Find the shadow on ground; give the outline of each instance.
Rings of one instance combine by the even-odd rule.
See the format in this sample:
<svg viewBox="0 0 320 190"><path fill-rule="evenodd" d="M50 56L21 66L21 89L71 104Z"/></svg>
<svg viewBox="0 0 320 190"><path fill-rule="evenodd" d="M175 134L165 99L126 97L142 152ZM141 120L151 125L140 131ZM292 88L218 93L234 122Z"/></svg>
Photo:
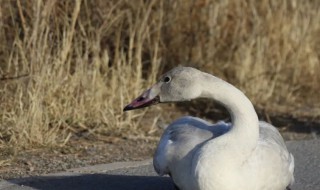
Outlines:
<svg viewBox="0 0 320 190"><path fill-rule="evenodd" d="M33 180L26 178L19 182L19 181L10 180L9 182L13 183L20 186L28 187L41 190L58 190L56 189L65 190L86 190L90 189L101 190L127 190L131 189L148 190L173 190L174 188L172 181L168 177L146 176L127 176L119 175L97 174L84 174L86 175L72 176L57 176L35 177L37 178L32 177Z"/></svg>

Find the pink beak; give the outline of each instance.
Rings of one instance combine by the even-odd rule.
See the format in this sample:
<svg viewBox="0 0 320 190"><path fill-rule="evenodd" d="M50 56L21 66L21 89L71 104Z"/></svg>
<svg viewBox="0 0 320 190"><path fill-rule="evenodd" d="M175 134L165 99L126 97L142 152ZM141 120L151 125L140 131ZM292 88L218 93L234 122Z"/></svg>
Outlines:
<svg viewBox="0 0 320 190"><path fill-rule="evenodd" d="M123 109L123 111L125 111L137 109L147 107L156 104L160 103L160 99L159 96L156 96L152 98L150 98L150 95L151 89L149 89L146 91L137 98L134 100Z"/></svg>

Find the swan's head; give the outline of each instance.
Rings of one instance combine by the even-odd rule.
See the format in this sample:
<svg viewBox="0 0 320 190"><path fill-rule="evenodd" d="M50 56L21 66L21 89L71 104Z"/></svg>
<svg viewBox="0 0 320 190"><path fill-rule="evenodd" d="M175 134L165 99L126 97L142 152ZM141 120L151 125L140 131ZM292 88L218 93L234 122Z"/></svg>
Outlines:
<svg viewBox="0 0 320 190"><path fill-rule="evenodd" d="M158 103L171 102L187 101L199 97L201 93L201 83L198 82L201 75L201 71L190 67L176 67L162 76L159 81L150 88L143 93L131 103L124 108L124 111L130 110L137 109L153 105Z"/></svg>

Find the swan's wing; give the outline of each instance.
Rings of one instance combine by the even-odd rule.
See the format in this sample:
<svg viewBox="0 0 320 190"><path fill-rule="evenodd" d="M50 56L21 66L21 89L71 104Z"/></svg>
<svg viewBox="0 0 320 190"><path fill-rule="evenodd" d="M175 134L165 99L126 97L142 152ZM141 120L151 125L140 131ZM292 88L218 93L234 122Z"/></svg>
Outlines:
<svg viewBox="0 0 320 190"><path fill-rule="evenodd" d="M172 163L176 160L180 160L191 152L191 151L204 142L210 139L214 138L223 134L229 130L230 126L229 124L223 122L213 125L205 121L198 118L188 116L179 119L175 121L167 127L162 136L159 143L155 153L154 158L153 164L156 171L159 175L170 174L170 163L174 165L176 163Z"/></svg>
<svg viewBox="0 0 320 190"><path fill-rule="evenodd" d="M294 158L292 154L288 151L285 143L281 135L277 129L275 127L268 123L261 121L260 121L259 125L260 127L259 142L268 146L271 146L273 150L278 150L280 155L281 155L282 159L285 164L288 164L290 174L292 175L291 183L295 182L294 181L293 173L294 171Z"/></svg>

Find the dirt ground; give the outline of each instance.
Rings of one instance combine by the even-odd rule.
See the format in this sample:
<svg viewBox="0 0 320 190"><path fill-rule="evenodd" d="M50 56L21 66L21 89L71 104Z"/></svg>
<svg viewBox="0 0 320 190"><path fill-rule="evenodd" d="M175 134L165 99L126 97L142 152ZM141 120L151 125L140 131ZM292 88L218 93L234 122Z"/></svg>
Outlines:
<svg viewBox="0 0 320 190"><path fill-rule="evenodd" d="M0 179L21 178L19 177L35 176L43 174L64 171L71 168L76 168L90 165L101 164L120 161L134 161L143 160L151 157L154 151L156 145L156 141L144 140L138 140L118 139L115 143L108 142L110 143L95 141L71 141L68 146L61 148L56 147L52 148L38 149L26 151L22 151L16 154L11 161L6 164L4 163L5 166L0 167ZM6 156L6 153L2 152L2 156ZM11 154L8 151L7 154Z"/></svg>

